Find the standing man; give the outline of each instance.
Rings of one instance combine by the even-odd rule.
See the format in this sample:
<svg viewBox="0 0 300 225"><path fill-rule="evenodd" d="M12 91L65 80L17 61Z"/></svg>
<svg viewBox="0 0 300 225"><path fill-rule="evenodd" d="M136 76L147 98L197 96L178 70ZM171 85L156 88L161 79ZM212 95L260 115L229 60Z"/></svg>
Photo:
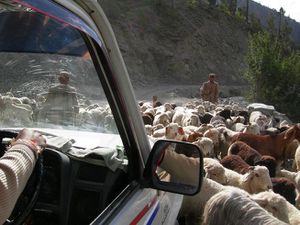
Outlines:
<svg viewBox="0 0 300 225"><path fill-rule="evenodd" d="M207 101L211 102L215 104L218 102L219 89L219 85L215 80L215 76L217 76L213 73L210 73L208 77L209 80L203 83L200 89L200 95L203 101Z"/></svg>
<svg viewBox="0 0 300 225"><path fill-rule="evenodd" d="M69 85L70 77L71 73L67 71L60 71L58 75L58 79L59 83L54 86L50 88L47 94L46 101L44 102L44 106L41 110L40 117L43 119L47 119L53 123L60 124L67 124L74 123L76 115L79 111L79 106L77 96L77 92L75 88Z"/></svg>

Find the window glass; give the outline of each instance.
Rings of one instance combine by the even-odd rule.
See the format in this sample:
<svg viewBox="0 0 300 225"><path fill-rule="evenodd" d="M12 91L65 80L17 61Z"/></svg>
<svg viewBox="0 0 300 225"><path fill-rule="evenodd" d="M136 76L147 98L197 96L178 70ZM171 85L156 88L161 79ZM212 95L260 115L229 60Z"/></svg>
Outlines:
<svg viewBox="0 0 300 225"><path fill-rule="evenodd" d="M90 131L95 131L103 133L118 133L111 111L89 53L80 32L70 25L53 19L47 16L31 11L20 12L14 11L2 11L0 15L0 72L1 76L0 89L1 97L0 101L1 107L1 127L25 127L60 129Z"/></svg>

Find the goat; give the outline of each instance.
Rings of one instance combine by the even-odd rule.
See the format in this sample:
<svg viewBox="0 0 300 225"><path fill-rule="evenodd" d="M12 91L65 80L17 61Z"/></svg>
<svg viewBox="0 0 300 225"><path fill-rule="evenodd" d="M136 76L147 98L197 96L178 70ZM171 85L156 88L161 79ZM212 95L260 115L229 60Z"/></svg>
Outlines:
<svg viewBox="0 0 300 225"><path fill-rule="evenodd" d="M300 140L300 130L299 125L294 125L285 131L273 136L269 135L261 135L263 136L246 133L241 133L237 134L232 137L232 143L236 141L242 141L244 142L259 152L260 154L273 156L276 160L281 161L283 160L284 156L284 150L288 144L292 142L295 139Z"/></svg>

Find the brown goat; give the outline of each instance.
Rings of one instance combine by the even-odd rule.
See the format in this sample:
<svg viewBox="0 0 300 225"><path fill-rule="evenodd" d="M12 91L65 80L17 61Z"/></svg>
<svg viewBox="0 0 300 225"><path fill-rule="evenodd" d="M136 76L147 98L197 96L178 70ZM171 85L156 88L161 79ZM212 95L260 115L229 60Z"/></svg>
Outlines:
<svg viewBox="0 0 300 225"><path fill-rule="evenodd" d="M272 156L278 160L282 160L284 157L284 151L287 145L293 141L296 138L299 142L300 140L300 130L299 125L294 125L285 131L276 135L262 135L262 136L249 133L241 133L237 134L232 137L232 143L236 141L242 141L244 142L253 148L261 154L264 155L268 155Z"/></svg>
<svg viewBox="0 0 300 225"><path fill-rule="evenodd" d="M248 145L245 142L241 141L237 141L233 143L232 143L229 148L228 151L228 155L238 155L248 164L253 166L255 162L260 160L262 156L262 155L253 148Z"/></svg>
<svg viewBox="0 0 300 225"><path fill-rule="evenodd" d="M276 172L277 167L277 163L275 158L271 156L266 155L262 155L254 149L245 143L241 141L237 141L230 145L230 146L228 150L228 155L237 155L241 157L245 162L251 166L259 165L267 167L269 171L270 175L270 177L274 177Z"/></svg>
<svg viewBox="0 0 300 225"><path fill-rule="evenodd" d="M253 166L251 166L244 161L240 156L236 155L230 155L226 156L222 159L221 159L220 163L226 168L230 169L237 172L241 174L244 174L247 173L251 168L252 170Z"/></svg>

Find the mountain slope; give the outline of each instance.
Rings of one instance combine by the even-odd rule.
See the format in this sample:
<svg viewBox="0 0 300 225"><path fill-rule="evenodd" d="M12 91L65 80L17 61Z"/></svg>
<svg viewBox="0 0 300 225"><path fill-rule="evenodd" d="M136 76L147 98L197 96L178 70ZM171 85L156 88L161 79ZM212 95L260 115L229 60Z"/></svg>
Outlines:
<svg viewBox="0 0 300 225"><path fill-rule="evenodd" d="M248 42L248 35L245 24L223 13L216 9L209 8L207 4L188 4L189 1L177 0L174 9L169 1L165 1L162 5L158 5L157 1L125 0L113 1L102 1L102 6L112 24L130 75L134 85L146 85L155 80L161 83L178 84L199 84L207 79L207 74L211 72L215 72L221 85L242 85L246 84L242 77L242 73L246 67L245 58Z"/></svg>

